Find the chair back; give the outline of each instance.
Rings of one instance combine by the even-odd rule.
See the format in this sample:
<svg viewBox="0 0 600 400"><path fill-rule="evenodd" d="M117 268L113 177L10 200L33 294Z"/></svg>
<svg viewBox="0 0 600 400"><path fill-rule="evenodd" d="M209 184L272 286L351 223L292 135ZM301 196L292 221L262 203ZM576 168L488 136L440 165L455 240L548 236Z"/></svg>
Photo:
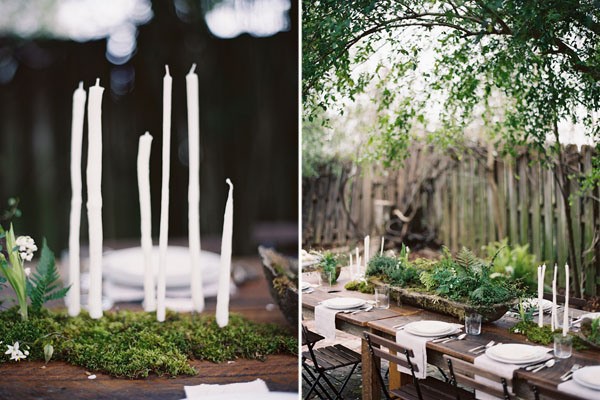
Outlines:
<svg viewBox="0 0 600 400"><path fill-rule="evenodd" d="M411 359L414 357L413 351L393 341L370 332L364 332L365 339L367 342L369 350L372 356L374 366L378 373L378 377L386 398L390 399L390 395L386 387L381 370L380 363L376 361L379 358L406 368L410 370L417 391L418 397L422 400L422 396L418 380L415 375L415 372L419 372L418 366L412 363Z"/></svg>
<svg viewBox="0 0 600 400"><path fill-rule="evenodd" d="M319 371L322 369L319 364L316 356L313 349L315 344L318 340L311 340L314 338L311 334L312 332L308 330L308 328L302 323L302 343L307 346L311 360L315 369Z"/></svg>
<svg viewBox="0 0 600 400"><path fill-rule="evenodd" d="M512 379L507 379L493 372L478 367L468 362L446 355L443 356L447 363L449 368L451 382L456 389L458 381L463 385L473 388L491 396L508 400L515 394L509 393L508 386L512 386ZM481 380L476 380L475 376L488 379L497 385ZM457 390L456 395L457 400L461 400Z"/></svg>
<svg viewBox="0 0 600 400"><path fill-rule="evenodd" d="M557 388L538 383L530 386L534 394L535 400L577 400L581 398L576 397L564 392L558 391Z"/></svg>

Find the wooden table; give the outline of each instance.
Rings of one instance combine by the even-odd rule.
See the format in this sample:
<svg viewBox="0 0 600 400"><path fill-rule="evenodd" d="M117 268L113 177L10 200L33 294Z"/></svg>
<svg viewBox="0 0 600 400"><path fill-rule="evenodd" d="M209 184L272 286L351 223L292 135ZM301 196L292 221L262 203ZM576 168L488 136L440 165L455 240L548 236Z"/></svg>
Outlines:
<svg viewBox="0 0 600 400"><path fill-rule="evenodd" d="M336 314L336 328L359 337L362 341L362 364L363 400L379 399L380 393L379 383L366 342L362 337L364 331L369 331L395 339L396 330L394 326L420 320L435 320L458 323L456 318L405 305L391 305L390 309L358 313L354 315L341 313ZM464 340L450 342L446 344L426 342L428 363L446 368L443 357L446 354L472 363L476 357L467 351L478 345L484 345L491 340L504 343L527 343L526 338L522 335L509 333L509 329L519 320L506 315L499 320L482 326L482 334L477 336L469 336ZM516 394L524 398L534 398L528 384L540 383L555 387L560 382L558 377L570 369L573 364L588 365L600 365L600 353L592 350L585 351L575 351L571 358L559 361L553 368L547 368L535 374L521 369L516 370L514 377L514 389ZM344 279L332 288L321 286L311 293L302 295L303 315L307 318L314 318L314 309L317 304L328 298L346 296L356 297L372 300L374 296L343 290ZM391 388L399 387L407 377L391 367L389 382ZM583 312L573 309L575 316Z"/></svg>
<svg viewBox="0 0 600 400"><path fill-rule="evenodd" d="M183 385L220 384L251 381L259 378L264 380L272 391L281 391L296 392L298 388L298 357L293 355L271 355L264 362L253 360L236 360L231 363L216 363L197 361L191 363L199 372L197 376L172 378L153 376L138 380L120 379L97 373L97 379L89 380L83 368L52 360L44 369L44 363L24 361L17 363L0 363L0 399L10 398L27 399L63 399L68 397L75 399L120 399L127 400L136 398L153 399L185 399ZM274 302L270 297L258 256L247 258L236 258L232 262L241 264L259 274L259 279L244 283L231 299L230 307L232 312L239 313L254 321L275 323L290 329L290 334L295 335L298 329L289 325L277 307L266 307ZM214 313L216 302L214 298L207 300L205 313ZM142 309L139 304L118 304L120 308Z"/></svg>

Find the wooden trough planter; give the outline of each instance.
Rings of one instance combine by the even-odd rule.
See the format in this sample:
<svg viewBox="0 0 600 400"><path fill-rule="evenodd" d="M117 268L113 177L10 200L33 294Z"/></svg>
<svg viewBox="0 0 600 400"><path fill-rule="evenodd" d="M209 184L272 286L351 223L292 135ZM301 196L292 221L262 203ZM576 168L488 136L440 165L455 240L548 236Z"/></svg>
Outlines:
<svg viewBox="0 0 600 400"><path fill-rule="evenodd" d="M407 304L443 314L453 316L462 321L467 313L476 312L482 315L483 322L492 322L499 319L515 304L517 300L510 302L498 304L483 308L477 308L471 305L454 301L434 294L419 292L394 286L390 286L390 295L396 300L400 300L403 304Z"/></svg>

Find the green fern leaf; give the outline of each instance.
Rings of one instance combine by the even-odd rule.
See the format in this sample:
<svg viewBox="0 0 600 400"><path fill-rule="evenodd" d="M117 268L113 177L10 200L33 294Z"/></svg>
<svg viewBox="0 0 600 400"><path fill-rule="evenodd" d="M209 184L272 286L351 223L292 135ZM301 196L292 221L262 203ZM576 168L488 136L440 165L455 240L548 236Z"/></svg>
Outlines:
<svg viewBox="0 0 600 400"><path fill-rule="evenodd" d="M36 271L32 273L27 283L27 291L30 298L32 311L39 312L44 304L48 301L55 300L65 297L70 287L63 288L62 282L60 280L60 276L56 267L54 254L47 245L46 239L44 239L41 253L41 257L37 267Z"/></svg>

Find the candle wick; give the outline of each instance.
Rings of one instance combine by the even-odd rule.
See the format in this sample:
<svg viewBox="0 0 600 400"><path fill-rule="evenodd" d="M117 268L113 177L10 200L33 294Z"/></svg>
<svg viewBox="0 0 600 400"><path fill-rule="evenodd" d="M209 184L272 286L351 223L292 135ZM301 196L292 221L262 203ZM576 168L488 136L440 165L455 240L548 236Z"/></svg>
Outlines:
<svg viewBox="0 0 600 400"><path fill-rule="evenodd" d="M166 75L170 75L169 66L167 65L165 65Z"/></svg>
<svg viewBox="0 0 600 400"><path fill-rule="evenodd" d="M195 72L196 64L197 63L193 63L189 73L190 73L190 74Z"/></svg>

